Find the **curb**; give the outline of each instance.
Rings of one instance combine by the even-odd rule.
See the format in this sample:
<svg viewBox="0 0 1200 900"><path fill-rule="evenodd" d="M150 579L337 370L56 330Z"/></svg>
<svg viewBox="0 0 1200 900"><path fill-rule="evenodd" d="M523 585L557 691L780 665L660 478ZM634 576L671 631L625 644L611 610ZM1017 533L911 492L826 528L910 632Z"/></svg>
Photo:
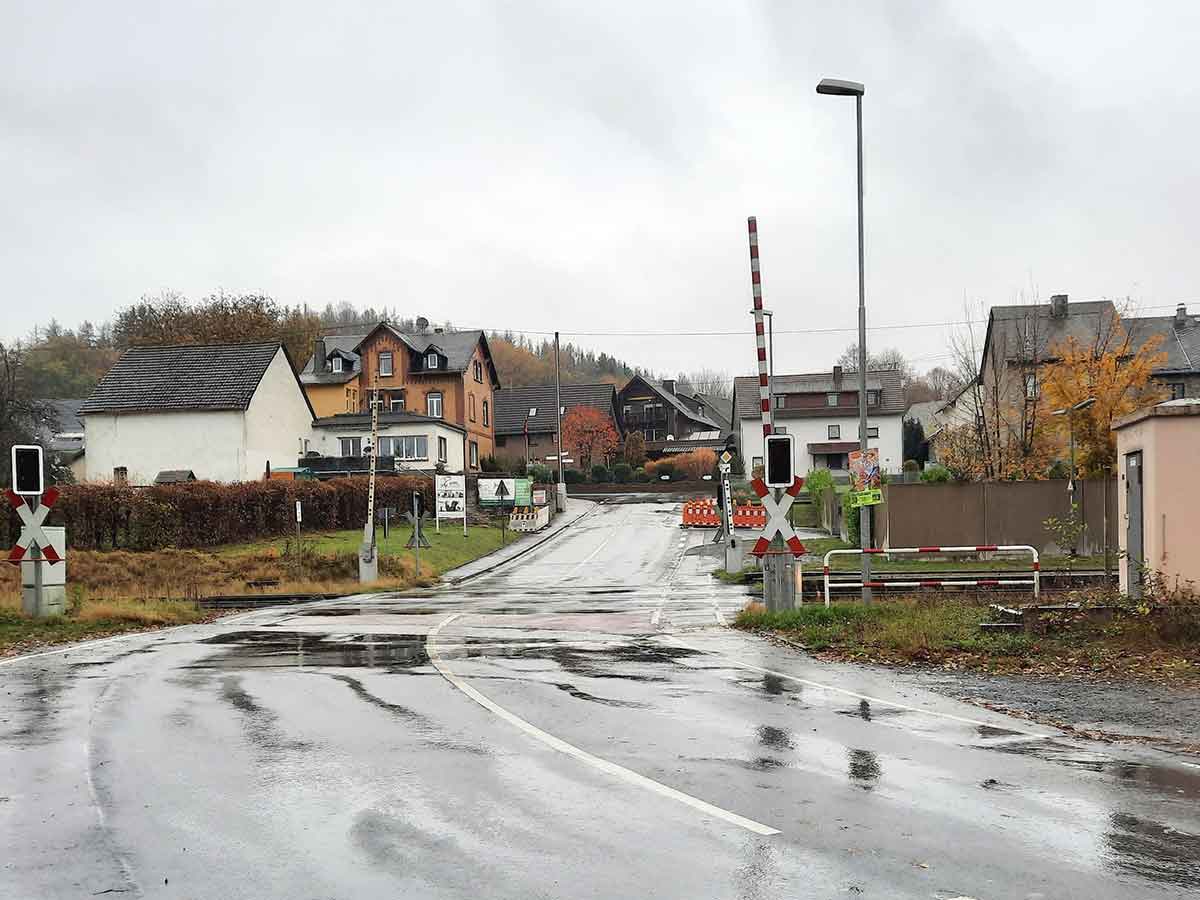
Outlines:
<svg viewBox="0 0 1200 900"><path fill-rule="evenodd" d="M444 580L444 586L456 586L494 571L516 560L560 535L584 519L592 515L603 505L603 501L586 501L592 503L592 507L558 529L533 542L518 552L508 557L474 573L456 578Z"/></svg>

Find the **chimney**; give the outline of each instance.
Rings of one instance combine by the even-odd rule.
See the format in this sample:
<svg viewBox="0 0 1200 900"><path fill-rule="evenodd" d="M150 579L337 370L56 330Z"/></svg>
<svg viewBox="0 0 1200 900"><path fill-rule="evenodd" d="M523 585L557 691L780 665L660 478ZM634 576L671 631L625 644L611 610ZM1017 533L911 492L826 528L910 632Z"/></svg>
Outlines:
<svg viewBox="0 0 1200 900"><path fill-rule="evenodd" d="M664 379L662 382L663 389L672 395L676 394L676 381L673 379Z"/></svg>
<svg viewBox="0 0 1200 900"><path fill-rule="evenodd" d="M1189 324L1189 320L1186 305L1183 303L1178 303L1175 314L1174 323L1176 328L1181 328L1185 327Z"/></svg>
<svg viewBox="0 0 1200 900"><path fill-rule="evenodd" d="M325 371L327 364L327 360L326 347L324 338L317 338L314 343L314 351L313 355L314 359L314 373L320 373Z"/></svg>
<svg viewBox="0 0 1200 900"><path fill-rule="evenodd" d="M835 365L832 370L833 390L836 392L840 392L842 387L843 373L843 368L839 365Z"/></svg>
<svg viewBox="0 0 1200 900"><path fill-rule="evenodd" d="M1050 299L1050 314L1052 318L1067 318L1068 295L1064 294L1057 295L1052 295Z"/></svg>

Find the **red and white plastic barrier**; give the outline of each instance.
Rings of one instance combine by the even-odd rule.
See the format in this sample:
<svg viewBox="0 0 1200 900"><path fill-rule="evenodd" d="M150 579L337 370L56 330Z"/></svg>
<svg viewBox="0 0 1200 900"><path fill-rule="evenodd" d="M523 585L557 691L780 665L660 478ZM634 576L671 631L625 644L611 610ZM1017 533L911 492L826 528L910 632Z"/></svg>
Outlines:
<svg viewBox="0 0 1200 900"><path fill-rule="evenodd" d="M830 606L831 589L902 587L908 588L941 586L964 587L985 587L1031 585L1035 600L1040 597L1040 563L1037 549L1028 545L979 545L975 546L922 547L912 548L876 548L833 550L827 552L823 559L823 573L825 606ZM926 579L906 581L894 580L861 582L830 582L830 560L834 555L952 553L963 553L967 552L1026 552L1032 555L1031 578L994 579Z"/></svg>

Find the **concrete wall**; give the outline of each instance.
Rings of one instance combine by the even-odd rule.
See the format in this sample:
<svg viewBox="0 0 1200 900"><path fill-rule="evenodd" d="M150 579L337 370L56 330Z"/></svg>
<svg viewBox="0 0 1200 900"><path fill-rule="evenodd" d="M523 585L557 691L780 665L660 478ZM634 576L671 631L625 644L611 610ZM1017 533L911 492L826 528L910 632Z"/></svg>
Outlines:
<svg viewBox="0 0 1200 900"><path fill-rule="evenodd" d="M828 426L835 423L841 427L841 437L833 440L858 442L858 421L856 417L778 418L776 425L794 437L794 466L797 473L802 475L815 467L807 445L811 443L829 443ZM903 464L902 416L871 416L867 424L879 427L879 439L869 439L868 446L879 448L881 468L887 472L899 472ZM761 418L740 420L739 445L747 473L751 470L752 458L763 456L763 439Z"/></svg>
<svg viewBox="0 0 1200 900"><path fill-rule="evenodd" d="M1067 549L1057 545L1055 536L1044 528L1047 517L1069 518L1070 512L1066 480L1057 479L1044 481L923 484L890 484L885 487L886 506L885 521L877 520L885 529L888 546L898 547L1003 544L1030 544L1044 554L1058 555ZM1081 519L1089 526L1079 540L1079 553L1089 555L1103 553L1104 487L1102 480L1077 481L1076 495ZM1118 532L1117 483L1110 478L1108 497L1108 528L1110 552L1116 552Z"/></svg>
<svg viewBox="0 0 1200 900"><path fill-rule="evenodd" d="M198 478L229 482L246 479L245 434L242 411L182 411L115 415L89 415L84 418L87 450L84 457L87 481L111 481L116 467L126 467L130 484L141 485L152 483L158 472L168 469L191 469Z"/></svg>
<svg viewBox="0 0 1200 900"><path fill-rule="evenodd" d="M1166 579L1168 586L1189 581L1195 582L1193 589L1200 585L1200 540L1196 533L1197 511L1200 507L1200 481L1194 476L1196 451L1200 446L1200 415L1153 416L1118 430L1119 502L1121 550L1126 550L1125 516L1126 512L1125 455L1138 450L1142 451L1143 481L1143 551L1146 566ZM1129 583L1128 560L1122 559L1120 568L1121 588L1127 591Z"/></svg>

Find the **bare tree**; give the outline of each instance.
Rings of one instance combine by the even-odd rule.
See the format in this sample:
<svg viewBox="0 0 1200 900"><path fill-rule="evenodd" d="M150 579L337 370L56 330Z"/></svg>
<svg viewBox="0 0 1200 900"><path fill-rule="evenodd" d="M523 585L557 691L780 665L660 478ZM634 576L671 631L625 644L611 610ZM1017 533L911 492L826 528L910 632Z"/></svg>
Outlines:
<svg viewBox="0 0 1200 900"><path fill-rule="evenodd" d="M705 368L688 373L680 373L679 380L690 386L694 392L726 398L732 397L732 379L728 372Z"/></svg>

